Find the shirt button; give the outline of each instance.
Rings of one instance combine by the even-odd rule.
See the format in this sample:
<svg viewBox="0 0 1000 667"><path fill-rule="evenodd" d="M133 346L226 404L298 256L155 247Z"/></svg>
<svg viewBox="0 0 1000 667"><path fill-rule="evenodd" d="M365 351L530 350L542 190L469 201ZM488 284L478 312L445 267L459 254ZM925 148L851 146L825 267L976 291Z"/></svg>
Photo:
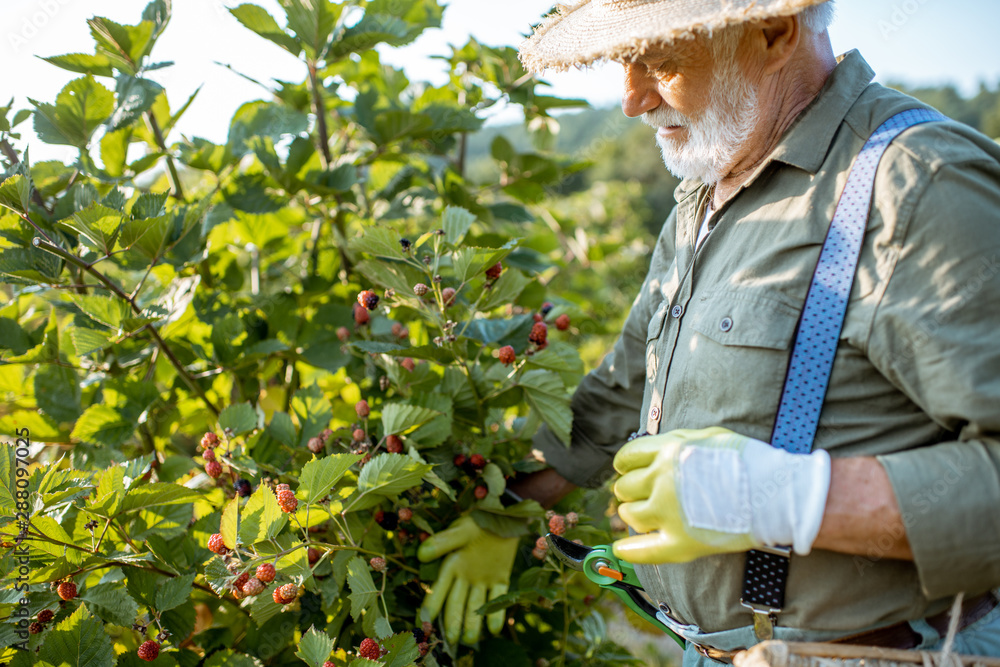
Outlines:
<svg viewBox="0 0 1000 667"><path fill-rule="evenodd" d="M672 317L676 319L681 317L685 309L679 304L673 307L671 311Z"/></svg>
<svg viewBox="0 0 1000 667"><path fill-rule="evenodd" d="M650 420L654 421L658 421L660 417L661 412L659 407L653 406L650 410L649 416Z"/></svg>
<svg viewBox="0 0 1000 667"><path fill-rule="evenodd" d="M733 320L729 317L724 317L720 322L719 328L723 332L727 332L731 330L733 326Z"/></svg>

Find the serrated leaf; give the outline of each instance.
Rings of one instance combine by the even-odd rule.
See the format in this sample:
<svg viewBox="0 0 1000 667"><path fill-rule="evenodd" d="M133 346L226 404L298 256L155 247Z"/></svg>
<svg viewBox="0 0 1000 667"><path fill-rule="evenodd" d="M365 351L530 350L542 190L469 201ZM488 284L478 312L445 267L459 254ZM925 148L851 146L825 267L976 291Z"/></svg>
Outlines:
<svg viewBox="0 0 1000 667"><path fill-rule="evenodd" d="M294 395L291 406L296 415L301 426L301 431L299 435L299 446L305 447L309 439L321 433L329 424L333 416L333 412L330 402L316 384L300 389Z"/></svg>
<svg viewBox="0 0 1000 667"><path fill-rule="evenodd" d="M105 470L98 475L97 484L92 501L88 502L88 508L93 512L101 516L110 517L115 515L125 494L124 479L124 469L118 466L114 466Z"/></svg>
<svg viewBox="0 0 1000 667"><path fill-rule="evenodd" d="M216 594L223 595L228 591L228 583L231 576L222 559L218 556L215 556L204 564L204 573L206 581Z"/></svg>
<svg viewBox="0 0 1000 667"><path fill-rule="evenodd" d="M90 444L111 447L118 447L130 439L136 429L136 424L127 420L121 412L104 404L94 404L87 408L77 421L71 434L71 438Z"/></svg>
<svg viewBox="0 0 1000 667"><path fill-rule="evenodd" d="M15 174L5 179L0 186L0 206L7 208L19 214L27 213L30 199L31 187L31 181L29 176L21 174Z"/></svg>
<svg viewBox="0 0 1000 667"><path fill-rule="evenodd" d="M47 632L44 642L38 655L38 659L55 667L112 667L115 657L110 638L105 632L102 624L94 618L85 603L79 606L73 614L63 620Z"/></svg>
<svg viewBox="0 0 1000 667"><path fill-rule="evenodd" d="M222 535L225 546L231 550L236 549L239 523L239 497L232 499L224 508L220 524L220 534Z"/></svg>
<svg viewBox="0 0 1000 667"><path fill-rule="evenodd" d="M375 634L378 639L384 639L392 635L393 631L390 622L383 616L379 615L375 622Z"/></svg>
<svg viewBox="0 0 1000 667"><path fill-rule="evenodd" d="M267 594L263 594L256 597L250 607L250 615L259 627L263 627L266 622L280 613L284 606L275 603L272 596Z"/></svg>
<svg viewBox="0 0 1000 667"><path fill-rule="evenodd" d="M156 600L154 608L161 612L164 612L176 608L185 602L190 598L195 574L190 574L169 578L165 581L161 583L156 592Z"/></svg>
<svg viewBox="0 0 1000 667"><path fill-rule="evenodd" d="M240 542L246 545L252 545L258 542L275 537L287 523L288 519L279 506L274 492L268 487L262 484L248 500L241 513L241 519L238 533Z"/></svg>
<svg viewBox="0 0 1000 667"><path fill-rule="evenodd" d="M483 313L499 306L513 303L531 281L516 270L508 269L493 283L486 297L481 303L480 309Z"/></svg>
<svg viewBox="0 0 1000 667"><path fill-rule="evenodd" d="M498 343L512 344L516 351L523 351L527 344L527 339L532 327L533 321L531 315L522 315L507 319L493 319L479 318L471 321L465 331L465 336L487 344Z"/></svg>
<svg viewBox="0 0 1000 667"><path fill-rule="evenodd" d="M383 647L387 650L387 654L381 658L387 667L405 667L414 663L420 655L420 651L412 633L407 632L394 635L386 639L382 643Z"/></svg>
<svg viewBox="0 0 1000 667"><path fill-rule="evenodd" d="M506 486L505 478L500 468L494 463L489 463L483 470L482 476L488 487L490 495L498 496L503 493Z"/></svg>
<svg viewBox="0 0 1000 667"><path fill-rule="evenodd" d="M159 257L167 248L169 238L174 228L175 220L173 215L168 214L152 218L129 220L123 224L118 242L121 247L136 250L146 257L151 259Z"/></svg>
<svg viewBox="0 0 1000 667"><path fill-rule="evenodd" d="M61 55L41 58L47 62L68 71L84 74L90 74L109 77L114 74L110 61L105 57L101 55L77 53L72 53Z"/></svg>
<svg viewBox="0 0 1000 667"><path fill-rule="evenodd" d="M261 667L261 662L255 658L245 654L237 652L232 649L217 650L207 659L202 663L202 667Z"/></svg>
<svg viewBox="0 0 1000 667"><path fill-rule="evenodd" d="M561 341L550 341L547 348L526 359L527 366L575 374L583 374L584 366L576 347Z"/></svg>
<svg viewBox="0 0 1000 667"><path fill-rule="evenodd" d="M432 469L431 464L422 464L407 456L396 454L380 454L372 459L362 470L359 476L357 491L359 495L369 494L391 498L408 489L420 484L424 475Z"/></svg>
<svg viewBox="0 0 1000 667"><path fill-rule="evenodd" d="M257 427L258 423L258 416L249 402L230 405L223 409L219 417L219 425L222 430L230 429L234 437L251 431Z"/></svg>
<svg viewBox="0 0 1000 667"><path fill-rule="evenodd" d="M312 667L322 667L323 663L328 659L334 648L334 641L327 633L317 631L314 627L310 627L309 631L303 634L299 642L295 655Z"/></svg>
<svg viewBox="0 0 1000 667"><path fill-rule="evenodd" d="M364 260L357 265L357 270L370 281L379 286L393 290L402 295L411 294L412 284L400 267L374 260Z"/></svg>
<svg viewBox="0 0 1000 667"><path fill-rule="evenodd" d="M69 331L69 336L75 352L78 356L84 356L103 349L110 345L110 339L111 337L109 333L83 327L72 327Z"/></svg>
<svg viewBox="0 0 1000 667"><path fill-rule="evenodd" d="M34 376L34 393L39 408L57 423L74 422L82 413L80 384L76 372L73 368L53 364L41 366Z"/></svg>
<svg viewBox="0 0 1000 667"><path fill-rule="evenodd" d="M41 282L48 283L59 277L63 261L51 253L26 248L14 247L3 249L0 253L0 274L22 279L18 282Z"/></svg>
<svg viewBox="0 0 1000 667"><path fill-rule="evenodd" d="M98 204L92 204L88 207L75 213L71 217L61 221L61 225L75 231L88 241L91 246L107 255L114 249L123 220L123 212Z"/></svg>
<svg viewBox="0 0 1000 667"><path fill-rule="evenodd" d="M114 105L114 94L89 74L68 83L57 96L55 104L41 103L34 100L29 100L35 105L34 122L35 131L41 140L47 143L74 146L81 149L85 148L94 132L112 113Z"/></svg>
<svg viewBox="0 0 1000 667"><path fill-rule="evenodd" d="M198 499L202 495L196 490L172 483L159 482L146 485L130 490L119 507L118 514L122 514L140 509L162 505L170 505L187 503Z"/></svg>
<svg viewBox="0 0 1000 667"><path fill-rule="evenodd" d="M573 417L568 393L558 376L549 371L539 370L532 370L523 374L519 382L520 386L524 389L526 399L534 411L563 443L569 446Z"/></svg>
<svg viewBox="0 0 1000 667"><path fill-rule="evenodd" d="M72 295L74 304L85 314L93 320L116 331L122 328L124 320L132 314L131 308L126 302L119 298L111 296L93 295L76 295Z"/></svg>
<svg viewBox="0 0 1000 667"><path fill-rule="evenodd" d="M363 457L361 455L345 454L336 454L319 459L313 460L305 464L300 475L298 491L302 494L302 499L306 502L317 502L324 497L353 465Z"/></svg>
<svg viewBox="0 0 1000 667"><path fill-rule="evenodd" d="M138 603L127 593L125 585L121 582L107 582L88 587L81 597L95 613L99 617L106 622L121 626L128 627L134 623L138 612Z"/></svg>
<svg viewBox="0 0 1000 667"><path fill-rule="evenodd" d="M280 46L296 56L301 52L301 47L296 39L284 32L273 17L264 8L247 3L228 10L243 25L258 35Z"/></svg>
<svg viewBox="0 0 1000 667"><path fill-rule="evenodd" d="M117 106L107 122L109 132L114 132L130 125L140 119L145 112L151 109L156 99L164 90L161 85L151 80L124 75L118 76L116 89L117 95Z"/></svg>
<svg viewBox="0 0 1000 667"><path fill-rule="evenodd" d="M138 567L127 567L122 569L126 580L126 586L130 594L140 603L153 608L159 585L165 580L166 576Z"/></svg>
<svg viewBox="0 0 1000 667"><path fill-rule="evenodd" d="M351 239L350 248L356 252L363 252L375 256L403 259L404 257L400 244L401 235L395 230L386 226L377 226L373 225L364 229L360 236Z"/></svg>
<svg viewBox="0 0 1000 667"><path fill-rule="evenodd" d="M351 603L351 616L356 622L365 610L374 604L377 596L377 589L372 578L368 564L361 557L355 556L347 563L347 582L351 592L349 596Z"/></svg>
<svg viewBox="0 0 1000 667"><path fill-rule="evenodd" d="M445 232L447 242L453 246L457 246L464 238L468 232L476 218L473 214L464 208L448 206L443 215L443 228Z"/></svg>
<svg viewBox="0 0 1000 667"><path fill-rule="evenodd" d="M382 412L383 429L386 434L401 434L412 428L441 415L438 411L429 408L399 403L391 403L383 407Z"/></svg>

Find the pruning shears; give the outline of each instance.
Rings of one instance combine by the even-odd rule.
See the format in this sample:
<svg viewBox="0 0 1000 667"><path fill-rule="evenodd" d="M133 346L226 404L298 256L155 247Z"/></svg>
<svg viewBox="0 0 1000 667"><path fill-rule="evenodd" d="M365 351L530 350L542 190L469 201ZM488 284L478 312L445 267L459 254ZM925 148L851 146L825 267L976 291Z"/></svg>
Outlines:
<svg viewBox="0 0 1000 667"><path fill-rule="evenodd" d="M686 641L657 617L658 610L651 604L643 594L643 589L635 573L633 565L614 556L611 545L602 545L587 547L573 542L549 532L545 537L552 552L559 560L572 569L583 572L587 578L601 587L610 590L628 607L654 626L666 633L684 649Z"/></svg>

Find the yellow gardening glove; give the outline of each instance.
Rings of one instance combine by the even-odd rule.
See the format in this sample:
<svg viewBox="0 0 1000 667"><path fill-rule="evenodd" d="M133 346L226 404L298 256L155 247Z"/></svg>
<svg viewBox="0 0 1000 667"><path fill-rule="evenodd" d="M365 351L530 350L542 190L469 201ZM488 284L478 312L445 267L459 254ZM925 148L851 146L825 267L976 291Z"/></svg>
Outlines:
<svg viewBox="0 0 1000 667"><path fill-rule="evenodd" d="M418 557L421 562L431 561L447 554L438 576L424 602L422 609L427 610L432 620L444 609L444 626L446 639L453 644L460 640L466 644L475 644L480 638L483 618L475 611L489 601L507 592L519 539L501 537L480 528L470 516L466 515L455 521L449 528L434 535L423 542L418 551ZM502 629L506 611L501 610L486 616L487 626L492 634L497 634Z"/></svg>
<svg viewBox="0 0 1000 667"><path fill-rule="evenodd" d="M614 555L629 562L650 564L687 561L713 554L739 552L762 546L792 545L797 554L808 554L820 528L830 483L830 456L822 449L809 454L792 454L720 427L697 430L679 430L660 435L641 437L626 444L615 457L614 466L622 476L613 489L621 504L618 510L623 521L639 534L614 542Z"/></svg>

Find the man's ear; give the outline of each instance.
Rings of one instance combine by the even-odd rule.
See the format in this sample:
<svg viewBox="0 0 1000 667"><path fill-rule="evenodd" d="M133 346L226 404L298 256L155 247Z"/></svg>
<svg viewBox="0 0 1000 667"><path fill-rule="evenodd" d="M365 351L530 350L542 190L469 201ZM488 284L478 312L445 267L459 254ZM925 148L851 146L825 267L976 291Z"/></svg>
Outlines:
<svg viewBox="0 0 1000 667"><path fill-rule="evenodd" d="M763 74L772 74L782 69L792 57L799 44L801 36L801 28L799 18L795 16L785 16L764 19L754 23L751 30L756 53L756 57L760 58Z"/></svg>

